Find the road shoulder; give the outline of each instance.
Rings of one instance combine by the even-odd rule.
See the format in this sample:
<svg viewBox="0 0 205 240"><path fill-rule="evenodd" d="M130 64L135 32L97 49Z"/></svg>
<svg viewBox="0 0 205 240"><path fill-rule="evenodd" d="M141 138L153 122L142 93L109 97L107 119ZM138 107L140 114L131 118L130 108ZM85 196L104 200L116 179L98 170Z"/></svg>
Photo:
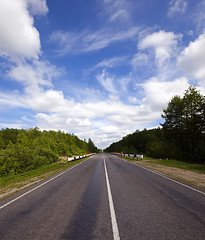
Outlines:
<svg viewBox="0 0 205 240"><path fill-rule="evenodd" d="M183 181L187 183L195 186L202 189L205 189L205 174L203 173L199 173L194 171L182 169L177 167L166 166L161 164L159 164L151 160L145 160L135 161L128 159L124 159L126 160L133 163L140 165L141 165L150 169L166 175L179 180Z"/></svg>

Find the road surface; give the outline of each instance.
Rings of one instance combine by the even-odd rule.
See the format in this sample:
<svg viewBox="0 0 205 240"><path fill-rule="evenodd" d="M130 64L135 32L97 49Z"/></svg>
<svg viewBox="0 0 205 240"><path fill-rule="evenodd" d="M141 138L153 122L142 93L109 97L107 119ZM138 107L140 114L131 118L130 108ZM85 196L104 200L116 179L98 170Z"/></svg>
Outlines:
<svg viewBox="0 0 205 240"><path fill-rule="evenodd" d="M185 240L205 240L205 192L194 188L182 183L164 177L154 173L135 164L131 164L115 156L103 153L101 153L55 176L17 194L5 200L0 203L0 239L3 240L71 240L90 240L94 239L99 240L128 240L166 240L170 239Z"/></svg>

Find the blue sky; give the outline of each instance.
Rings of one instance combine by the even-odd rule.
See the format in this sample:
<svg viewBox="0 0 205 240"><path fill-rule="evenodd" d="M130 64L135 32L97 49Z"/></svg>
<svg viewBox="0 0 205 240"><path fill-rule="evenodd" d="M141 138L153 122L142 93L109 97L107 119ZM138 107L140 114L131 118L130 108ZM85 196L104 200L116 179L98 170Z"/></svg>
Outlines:
<svg viewBox="0 0 205 240"><path fill-rule="evenodd" d="M103 148L138 129L157 127L162 121L161 117L162 111L173 96L178 95L182 96L190 84L195 85L204 95L205 86L205 0L85 0L46 0L0 0L0 128L25 128L38 127L42 130L60 130L70 133L74 133L82 139L91 138L99 148Z"/></svg>

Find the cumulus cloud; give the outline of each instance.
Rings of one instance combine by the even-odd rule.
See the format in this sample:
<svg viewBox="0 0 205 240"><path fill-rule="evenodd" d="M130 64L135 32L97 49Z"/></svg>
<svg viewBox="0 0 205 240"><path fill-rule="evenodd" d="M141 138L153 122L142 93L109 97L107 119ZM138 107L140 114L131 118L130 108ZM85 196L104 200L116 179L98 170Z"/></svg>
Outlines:
<svg viewBox="0 0 205 240"><path fill-rule="evenodd" d="M141 40L138 45L138 49L141 50L153 49L154 51L154 55L157 63L161 68L166 61L167 60L173 57L176 53L175 53L177 46L178 42L181 38L181 35L176 35L172 32L166 32L161 30L158 32L152 33ZM142 57L145 59L145 56Z"/></svg>
<svg viewBox="0 0 205 240"><path fill-rule="evenodd" d="M125 104L117 97L107 97L106 99L93 101L92 100L79 102L73 99L66 98L62 91L58 91L53 89L48 89L38 88L38 92L22 95L19 102L36 113L35 117L37 126L42 129L63 130L67 132L72 132L83 138L91 137L98 146L104 148L113 142L118 140L123 136L136 130L137 129L141 129L149 125L150 123L159 119L163 109L171 98L176 94L181 95L188 86L188 80L184 78L178 79L171 82L162 82L155 78L152 78L140 86L146 94L141 101L139 99L128 97L132 104Z"/></svg>
<svg viewBox="0 0 205 240"><path fill-rule="evenodd" d="M149 91L146 93L154 98L152 99L144 99L142 103L134 106L137 100L136 98L129 99L133 104L129 105L122 102L118 97L108 96L106 99L93 101L89 100L80 102L73 99L67 98L64 95L62 91L58 91L51 88L50 89L46 89L40 86L32 91L28 91L24 94L18 94L14 103L21 107L26 107L36 113L35 118L37 126L43 129L63 130L67 132L72 132L83 138L91 137L99 147L105 147L114 141L119 140L122 136L134 131L137 129L141 129L151 122L159 118L161 113L161 109L155 109L153 102L155 97L153 92L147 90L151 83L148 84L141 87L146 91ZM26 82L25 82L23 77L25 68L21 72L19 68L15 76L14 72L13 73L16 78L19 77L19 81L23 81L24 84L31 84ZM2 95L1 94L0 99L10 105L13 99ZM49 80L46 82L39 82L39 84L44 84L49 88ZM159 88L155 81L156 88L155 90ZM158 89L157 95L160 94ZM34 80L37 76L33 76ZM153 85L151 88L154 89Z"/></svg>
<svg viewBox="0 0 205 240"><path fill-rule="evenodd" d="M35 91L35 93L24 95L26 96L21 97L21 101L27 106L31 109L36 112L46 112L50 113L55 112L63 112L64 110L66 111L69 107L73 109L72 105L72 101L66 101L64 98L63 92L61 91L56 91L52 89L47 90L39 89L37 90L39 91Z"/></svg>
<svg viewBox="0 0 205 240"><path fill-rule="evenodd" d="M129 96L128 99L129 102L132 103L137 104L139 100L135 97L131 96Z"/></svg>
<svg viewBox="0 0 205 240"><path fill-rule="evenodd" d="M205 60L205 33L204 33L198 37L194 42L190 42L189 46L184 49L184 50L181 54L178 59L178 64L181 69L185 72L185 74L189 75L198 80L201 85L205 86L205 81L204 83L205 75L205 70L204 66Z"/></svg>
<svg viewBox="0 0 205 240"><path fill-rule="evenodd" d="M38 59L40 52L40 46L41 48L40 42L39 33L34 26L34 22L33 18L29 13L27 9L27 3L22 0L1 0L0 9L0 57L7 57L11 59L21 58Z"/></svg>
<svg viewBox="0 0 205 240"><path fill-rule="evenodd" d="M165 82L160 81L156 78L152 78L141 85L143 88L145 92L145 96L142 101L142 105L145 105L152 109L152 111L158 114L162 111L162 109L166 107L171 98L176 95L182 96L184 93L185 89L187 89L189 85L188 79L184 77L180 77L182 78L175 79L174 81L163 81Z"/></svg>
<svg viewBox="0 0 205 240"><path fill-rule="evenodd" d="M66 132L74 133L79 132L85 132L86 130L90 130L91 124L90 120L88 119L89 118L85 119L73 117L72 118L67 115L65 115L57 113L48 114L44 113L38 113L36 116L36 118L38 122L38 126L42 129L49 130L53 130L57 131L60 129Z"/></svg>
<svg viewBox="0 0 205 240"><path fill-rule="evenodd" d="M48 6L47 8L46 0L25 0L27 4L28 8L31 13L31 14L36 15L45 15L48 11Z"/></svg>
<svg viewBox="0 0 205 240"><path fill-rule="evenodd" d="M42 129L51 129L56 130L60 129L68 132L72 132L83 138L91 137L99 147L105 147L113 141L116 141L124 135L136 130L137 128L141 128L147 124L150 120L160 116L156 114L153 117L153 111L147 108L146 111L138 106L130 105L125 104L119 100L109 98L106 100L99 102L77 102L74 100L69 100L64 98L62 94L56 102L54 99L50 105L45 99L48 93L38 95L38 103L36 102L35 106L39 106L39 103L43 104L47 102L47 106L44 105L46 112L38 112L44 108L39 109L36 115L37 125ZM30 107L34 106L35 99L30 101ZM56 94L57 95L61 93L52 93L52 95ZM49 108L51 112L47 112Z"/></svg>
<svg viewBox="0 0 205 240"><path fill-rule="evenodd" d="M188 80L184 78L178 78L165 82L157 74L144 83L137 86L133 94L129 95L128 87L133 83L133 73L119 77L108 73L108 69L129 62L127 57L115 57L104 60L93 66L89 71L104 69L101 73L96 76L99 86L103 87L104 91L83 89L90 98L81 100L73 99L65 95L63 91L55 90L54 79L61 74L62 70L46 61L40 60L41 50L39 33L34 26L34 18L30 15L45 15L48 11L45 0L2 0L0 7L0 56L11 60L12 66L7 73L7 77L14 80L23 85L23 91L14 95L0 93L0 105L8 106L28 108L34 114L35 124L42 129L63 130L67 132L73 132L82 138L91 137L99 147L104 147L137 129L141 129L160 118L163 109L171 98L176 94L181 95L188 86ZM107 47L116 42L135 39L139 29L134 27L118 30L114 30L107 26L99 30L74 33L58 31L52 34L50 42L59 43L59 54L63 55L69 53L75 54L93 52ZM161 66L165 66L171 59L177 56L177 46L182 36L170 32L160 31L141 38L138 45L139 52L135 54L131 63L134 70L155 60L159 70ZM204 35L201 35L196 41L192 43L184 50L179 58L179 66L186 72L202 81L204 75L202 64L204 60ZM104 4L112 6L108 18L109 23L127 17L128 9L125 0L112 1L104 0ZM177 6L178 1L172 1L172 7ZM126 96L127 104L121 100ZM177 12L176 7L172 14ZM144 92L141 100L141 92ZM194 60L197 66L193 65Z"/></svg>
<svg viewBox="0 0 205 240"><path fill-rule="evenodd" d="M10 78L16 81L22 83L25 88L26 92L32 94L32 95L37 93L35 92L38 92L40 87L51 87L53 86L52 81L53 79L61 74L59 70L53 65L46 61L41 61L37 60L39 61L33 61L32 63L28 64L24 62L21 62L11 68L7 75Z"/></svg>
<svg viewBox="0 0 205 240"><path fill-rule="evenodd" d="M126 129L122 129L122 128L110 125L108 125L107 128L109 128L111 132L106 132L105 134L105 129L103 128L96 129L82 132L77 133L77 136L81 138L82 139L87 139L88 137L89 136L99 148L103 148L107 147L112 143L117 141L123 137L121 136L125 136L130 133L130 131ZM113 126L113 131L112 129Z"/></svg>
<svg viewBox="0 0 205 240"><path fill-rule="evenodd" d="M138 129L141 129L160 118L163 109L174 95L178 95L182 96L185 90L189 85L188 79L184 77L179 78L162 80L161 71L158 67L158 74L136 87L136 96L141 96L138 98L128 95L127 100L132 104L125 104L120 99L120 93L126 94L127 90L127 86L130 81L130 76L118 78L117 76L109 74L105 69L102 73L97 75L97 79L106 92L110 93L107 98L100 101L90 101L78 102L73 99L66 99L61 92L57 94L61 99L52 104L51 113L37 114L38 126L56 127L57 130L62 125L68 130L73 129L78 136L82 138L91 137L98 146L104 147L115 141L119 140L123 136ZM151 50L158 66L170 66L170 59L175 62L178 52L178 44L182 36L169 32L160 31L140 39L138 47L139 51L133 58L131 63L134 69L145 64L149 64L151 60ZM122 59L114 58L109 61L103 61L93 67L93 71L99 68L108 68L120 63ZM84 127L81 122L86 119ZM140 100L142 93L144 97ZM76 120L73 121L69 120L72 118ZM48 95L45 92L44 96Z"/></svg>
<svg viewBox="0 0 205 240"><path fill-rule="evenodd" d="M188 5L188 1L182 0L171 0L169 4L170 6L170 7L168 11L168 17L173 17L178 14L184 14L186 12Z"/></svg>
<svg viewBox="0 0 205 240"><path fill-rule="evenodd" d="M184 90L188 88L188 80L185 78L176 79L170 82L162 82L155 78L152 78L140 86L145 91L145 97L140 101L138 100L138 105L132 105L123 103L119 98L108 98L101 101L88 101L78 102L73 99L66 99L62 92L53 90L42 91L38 96L30 99L24 99L26 104L31 108L37 112L36 116L37 124L41 129L52 129L56 130L60 129L65 131L72 132L83 138L91 137L99 147L105 147L114 141L119 140L122 136L134 131L137 129L141 129L160 118L163 109L174 95L183 95ZM136 103L137 99L130 98L131 101Z"/></svg>

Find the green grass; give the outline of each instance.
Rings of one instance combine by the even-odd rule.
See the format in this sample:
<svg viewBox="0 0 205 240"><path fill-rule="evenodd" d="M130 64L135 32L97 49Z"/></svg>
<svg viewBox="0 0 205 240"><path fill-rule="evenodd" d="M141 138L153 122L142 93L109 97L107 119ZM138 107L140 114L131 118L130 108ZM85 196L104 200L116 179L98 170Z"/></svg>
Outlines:
<svg viewBox="0 0 205 240"><path fill-rule="evenodd" d="M0 188L3 188L8 187L11 189L17 186L25 185L25 182L32 182L32 179L38 179L42 180L49 177L70 167L74 165L87 159L87 158L83 159L62 163L56 163L42 166L37 169L31 171L25 172L21 174L15 175L16 174L11 174L5 177L1 177L0 180Z"/></svg>
<svg viewBox="0 0 205 240"><path fill-rule="evenodd" d="M169 159L155 159L147 157L145 157L144 160L149 160L150 163L164 165L164 166L180 168L180 169L187 170L199 173L205 174L205 164L192 163L180 161Z"/></svg>
<svg viewBox="0 0 205 240"><path fill-rule="evenodd" d="M156 159L148 157L143 157L145 158L141 161L146 160L148 160L150 164L156 164L163 165L169 167L174 167L195 172L205 174L205 164L202 164L192 163L180 161L168 159ZM132 159L125 157L121 157L124 159L130 161L137 161L137 159ZM138 160L140 164L141 160L140 160Z"/></svg>

